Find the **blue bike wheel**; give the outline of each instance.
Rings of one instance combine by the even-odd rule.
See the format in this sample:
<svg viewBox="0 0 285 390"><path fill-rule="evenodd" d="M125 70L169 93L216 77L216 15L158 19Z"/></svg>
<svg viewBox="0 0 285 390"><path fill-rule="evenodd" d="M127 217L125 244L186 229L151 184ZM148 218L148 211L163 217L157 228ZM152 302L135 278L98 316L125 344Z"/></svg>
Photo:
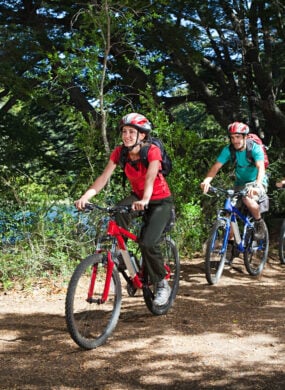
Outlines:
<svg viewBox="0 0 285 390"><path fill-rule="evenodd" d="M207 243L205 261L205 272L207 281L210 285L217 284L223 272L225 263L226 245L224 248L224 244L226 232L226 226L225 222L221 220L217 220L213 226Z"/></svg>
<svg viewBox="0 0 285 390"><path fill-rule="evenodd" d="M269 235L268 230L265 224L264 237L259 240L254 240L254 231L251 232L251 237L249 238L248 245L244 253L244 263L247 271L250 275L255 276L260 275L266 263L268 257L269 241Z"/></svg>

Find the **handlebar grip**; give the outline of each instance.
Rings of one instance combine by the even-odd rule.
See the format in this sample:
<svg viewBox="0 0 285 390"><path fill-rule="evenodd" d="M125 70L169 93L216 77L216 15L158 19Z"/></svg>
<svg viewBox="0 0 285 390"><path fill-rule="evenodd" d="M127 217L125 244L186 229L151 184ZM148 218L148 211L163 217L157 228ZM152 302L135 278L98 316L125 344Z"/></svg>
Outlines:
<svg viewBox="0 0 285 390"><path fill-rule="evenodd" d="M209 188L209 192L214 192L215 193L219 190L215 187L211 186Z"/></svg>
<svg viewBox="0 0 285 390"><path fill-rule="evenodd" d="M132 205L119 205L104 207L98 205L93 203L86 203L84 208L83 212L93 211L93 210L97 209L101 211L106 212L110 214L121 213L128 213L135 212L137 213L138 211L132 209ZM142 213L145 211L139 211ZM147 206L145 209L146 210Z"/></svg>
<svg viewBox="0 0 285 390"><path fill-rule="evenodd" d="M96 209L110 213L117 213L115 212L121 213L119 212L124 213L131 212L132 210L132 206L130 205L120 205L103 207L93 203L86 203L84 210L85 211L92 211Z"/></svg>
<svg viewBox="0 0 285 390"><path fill-rule="evenodd" d="M94 204L90 203L86 203L88 204L85 204L84 211L90 211L94 210L95 207Z"/></svg>

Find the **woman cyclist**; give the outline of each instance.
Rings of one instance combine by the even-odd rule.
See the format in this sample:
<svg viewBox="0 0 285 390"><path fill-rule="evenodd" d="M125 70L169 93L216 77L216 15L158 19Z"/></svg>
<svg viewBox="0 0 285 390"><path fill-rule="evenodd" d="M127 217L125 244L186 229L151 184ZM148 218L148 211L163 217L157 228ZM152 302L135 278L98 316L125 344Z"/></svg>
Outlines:
<svg viewBox="0 0 285 390"><path fill-rule="evenodd" d="M166 305L171 291L168 281L164 278L166 274L162 255L159 248L159 241L165 227L170 219L173 206L173 199L168 185L165 178L161 172L161 163L162 159L160 149L151 143L148 153L148 167L145 166L140 159L140 149L147 140L152 128L151 124L146 117L138 113L131 113L126 115L122 118L119 126L121 133L123 145L116 147L112 152L109 160L101 175L97 178L91 186L75 203L76 207L81 211L91 198L97 194L104 188L115 169L120 163L120 157L123 146L127 148L127 162L124 168L126 176L130 183L132 191L128 197L122 200L119 204L124 205L132 205L132 210L145 210L145 222L140 243L139 243L141 251L151 282L156 284L156 295L153 303L158 306ZM119 225L126 229L131 219L126 215L119 214L116 219Z"/></svg>

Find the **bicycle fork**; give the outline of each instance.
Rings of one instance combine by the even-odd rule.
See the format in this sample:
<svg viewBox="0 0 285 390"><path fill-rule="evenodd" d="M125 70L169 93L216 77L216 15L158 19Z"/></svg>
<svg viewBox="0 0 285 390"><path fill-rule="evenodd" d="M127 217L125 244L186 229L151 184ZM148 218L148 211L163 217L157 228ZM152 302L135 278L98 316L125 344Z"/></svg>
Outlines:
<svg viewBox="0 0 285 390"><path fill-rule="evenodd" d="M107 269L105 282L103 292L101 298L96 299L92 298L94 293L94 289L97 275L98 265L99 264L93 265L88 292L87 302L92 303L102 304L106 302L107 299L109 294L112 277L113 270L114 266L114 263L111 256L111 252L109 251L108 250L107 257L107 262L106 267Z"/></svg>

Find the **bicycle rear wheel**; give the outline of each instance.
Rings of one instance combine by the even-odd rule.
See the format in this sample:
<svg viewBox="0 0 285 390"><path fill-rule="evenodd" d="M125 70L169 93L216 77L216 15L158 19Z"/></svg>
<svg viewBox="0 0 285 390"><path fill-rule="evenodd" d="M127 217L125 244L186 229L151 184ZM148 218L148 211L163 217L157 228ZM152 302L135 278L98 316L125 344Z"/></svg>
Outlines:
<svg viewBox="0 0 285 390"><path fill-rule="evenodd" d="M100 254L96 254L88 257L81 262L76 268L70 281L67 291L65 309L67 328L72 338L78 345L84 349L93 349L103 344L111 334L117 324L119 317L121 305L121 284L118 272L116 267L113 268L109 292L107 299L103 304L101 300L105 284L107 271L107 262L106 257ZM91 283L91 277L94 267L96 271L96 278L93 292L92 299L88 300L88 294Z"/></svg>
<svg viewBox="0 0 285 390"><path fill-rule="evenodd" d="M258 276L262 271L264 267L268 257L269 239L269 235L268 230L265 224L265 234L263 240L254 241L254 231L252 231L248 243L248 245L244 253L244 263L247 271L250 275L254 276Z"/></svg>
<svg viewBox="0 0 285 390"><path fill-rule="evenodd" d="M226 226L225 222L221 220L217 220L213 226L207 243L205 261L205 271L207 282L211 285L217 284L223 272L224 267L227 248L227 245L225 246L223 254L222 251L224 244L226 232Z"/></svg>
<svg viewBox="0 0 285 390"><path fill-rule="evenodd" d="M152 314L157 315L162 315L167 313L167 312L173 304L177 294L179 286L180 268L180 262L177 248L174 241L169 237L165 236L161 241L160 246L161 253L163 254L165 267L167 274L166 278L171 288L171 292L168 300L166 304L162 306L157 306L152 303L155 297L155 286L151 283L147 274L144 275L144 281L143 294L146 305Z"/></svg>
<svg viewBox="0 0 285 390"><path fill-rule="evenodd" d="M281 264L285 264L285 219L284 219L282 224L280 233L279 242L279 254L280 262Z"/></svg>

